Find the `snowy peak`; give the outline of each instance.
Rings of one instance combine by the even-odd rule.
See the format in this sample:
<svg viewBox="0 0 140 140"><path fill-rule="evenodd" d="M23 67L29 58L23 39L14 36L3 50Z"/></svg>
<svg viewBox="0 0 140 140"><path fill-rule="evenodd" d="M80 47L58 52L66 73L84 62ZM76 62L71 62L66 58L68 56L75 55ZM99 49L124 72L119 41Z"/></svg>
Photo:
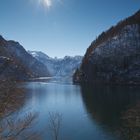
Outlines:
<svg viewBox="0 0 140 140"><path fill-rule="evenodd" d="M37 57L49 59L50 57L44 53L43 53L40 51L28 51L28 53L32 55L34 57L39 58Z"/></svg>
<svg viewBox="0 0 140 140"><path fill-rule="evenodd" d="M28 53L29 53L39 61L46 65L51 75L56 76L72 76L75 71L80 65L82 60L82 56L73 56L75 57L70 56L66 56L63 58L59 58L55 57L55 58L50 57L42 52L32 51L28 51Z"/></svg>

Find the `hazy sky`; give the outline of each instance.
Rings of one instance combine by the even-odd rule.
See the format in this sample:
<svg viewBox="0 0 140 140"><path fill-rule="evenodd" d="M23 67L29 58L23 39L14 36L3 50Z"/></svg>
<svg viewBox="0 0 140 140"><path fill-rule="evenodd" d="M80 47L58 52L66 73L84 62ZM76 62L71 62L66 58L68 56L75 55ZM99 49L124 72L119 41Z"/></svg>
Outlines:
<svg viewBox="0 0 140 140"><path fill-rule="evenodd" d="M140 7L140 0L0 0L0 34L9 40L15 40L19 42L23 45L26 50L36 50L44 52L50 56L55 57L53 56L62 57L68 55L84 55L87 48L94 39L103 31L107 29L111 26L117 23L117 22L125 17L129 16L136 12Z"/></svg>

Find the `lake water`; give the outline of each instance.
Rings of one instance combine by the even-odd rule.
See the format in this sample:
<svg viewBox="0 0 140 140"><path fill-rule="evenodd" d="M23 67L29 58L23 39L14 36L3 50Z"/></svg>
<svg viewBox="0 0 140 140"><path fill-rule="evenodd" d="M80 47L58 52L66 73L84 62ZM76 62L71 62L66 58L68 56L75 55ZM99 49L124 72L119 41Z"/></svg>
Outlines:
<svg viewBox="0 0 140 140"><path fill-rule="evenodd" d="M82 86L73 84L67 80L65 81L53 79L52 80L31 82L25 83L21 85L26 89L26 99L24 105L20 109L20 114L22 115L26 113L38 113L37 117L33 126L34 131L41 134L41 140L52 140L52 133L49 126L49 113L57 113L61 114L61 121L59 137L60 140L119 140L123 139L121 130L122 128L122 122L121 118L123 113L132 108L139 102L140 98L140 88L132 87L122 87L94 86L90 86L84 85Z"/></svg>

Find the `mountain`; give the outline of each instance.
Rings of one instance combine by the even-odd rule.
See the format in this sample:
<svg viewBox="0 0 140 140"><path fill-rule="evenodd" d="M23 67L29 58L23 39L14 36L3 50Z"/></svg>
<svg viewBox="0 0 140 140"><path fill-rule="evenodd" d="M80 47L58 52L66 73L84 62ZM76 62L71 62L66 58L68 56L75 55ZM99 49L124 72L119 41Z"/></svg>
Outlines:
<svg viewBox="0 0 140 140"><path fill-rule="evenodd" d="M46 66L33 57L17 42L9 40L10 41L5 40L1 35L0 38L0 80L8 78L16 79L21 80L33 77L49 76L49 73Z"/></svg>
<svg viewBox="0 0 140 140"><path fill-rule="evenodd" d="M124 20L120 21L117 25L112 27L108 30L100 35L99 36L96 40L92 42L86 53L84 57L81 65L79 69L77 69L73 77L73 81L76 82L83 82L96 83L117 84L140 84L140 10L137 12Z"/></svg>
<svg viewBox="0 0 140 140"><path fill-rule="evenodd" d="M41 52L33 51L28 51L29 53L39 61L46 65L47 66L49 71L52 76L72 76L75 71L80 65L82 60L82 56L76 56L72 57L70 56L66 56L63 58L52 58L45 54Z"/></svg>

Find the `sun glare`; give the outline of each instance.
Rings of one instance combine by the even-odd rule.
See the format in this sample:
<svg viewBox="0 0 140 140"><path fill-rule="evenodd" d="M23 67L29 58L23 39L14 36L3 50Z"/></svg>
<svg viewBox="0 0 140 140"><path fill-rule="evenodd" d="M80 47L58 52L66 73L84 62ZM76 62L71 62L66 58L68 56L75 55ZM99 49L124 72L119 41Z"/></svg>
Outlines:
<svg viewBox="0 0 140 140"><path fill-rule="evenodd" d="M49 9L51 8L49 7L51 7L56 3L58 3L62 5L64 4L63 1L64 0L29 0L32 2L37 1L39 5L41 5L46 8Z"/></svg>
<svg viewBox="0 0 140 140"><path fill-rule="evenodd" d="M44 4L48 7L50 7L52 5L52 1L50 0L43 0Z"/></svg>
<svg viewBox="0 0 140 140"><path fill-rule="evenodd" d="M39 0L39 3L42 4L44 4L42 5L48 8L50 8L52 5L52 0Z"/></svg>

